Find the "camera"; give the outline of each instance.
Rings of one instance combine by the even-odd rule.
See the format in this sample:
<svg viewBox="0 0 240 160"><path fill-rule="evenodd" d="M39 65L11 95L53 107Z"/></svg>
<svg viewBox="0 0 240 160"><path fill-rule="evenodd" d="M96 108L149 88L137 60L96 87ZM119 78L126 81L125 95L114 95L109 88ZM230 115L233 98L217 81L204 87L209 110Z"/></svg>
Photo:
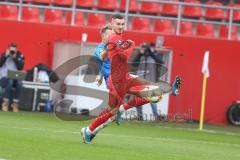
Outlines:
<svg viewBox="0 0 240 160"><path fill-rule="evenodd" d="M12 50L10 50L10 55L14 55L16 52Z"/></svg>

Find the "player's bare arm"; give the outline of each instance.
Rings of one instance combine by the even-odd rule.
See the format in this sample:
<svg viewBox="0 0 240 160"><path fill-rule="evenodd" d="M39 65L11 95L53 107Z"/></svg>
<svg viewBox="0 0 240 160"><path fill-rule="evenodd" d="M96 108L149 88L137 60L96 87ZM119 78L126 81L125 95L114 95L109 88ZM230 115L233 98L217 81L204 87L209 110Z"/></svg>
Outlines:
<svg viewBox="0 0 240 160"><path fill-rule="evenodd" d="M101 55L101 60L104 61L105 61L108 55L107 52L107 50L105 50L100 53Z"/></svg>

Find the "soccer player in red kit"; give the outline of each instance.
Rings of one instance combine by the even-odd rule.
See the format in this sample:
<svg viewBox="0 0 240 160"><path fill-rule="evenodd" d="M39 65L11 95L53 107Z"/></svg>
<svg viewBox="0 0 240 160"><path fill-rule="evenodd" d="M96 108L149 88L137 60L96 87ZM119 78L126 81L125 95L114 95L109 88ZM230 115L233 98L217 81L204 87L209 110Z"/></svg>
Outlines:
<svg viewBox="0 0 240 160"><path fill-rule="evenodd" d="M128 71L128 61L135 46L134 42L130 40L125 41L122 36L124 28L124 18L119 14L115 14L112 18L112 26L114 33L109 37L109 41L106 47L107 52L104 53L107 54L111 64L111 71L110 75L108 79L109 95L109 99L108 103L109 107L104 111L96 118L93 121L88 127L80 129L82 134L84 143L89 144L93 138L99 130L108 124L112 122L120 106L120 110L124 110L130 106L142 105L150 102L149 97L155 97L157 101L161 99L163 92L160 86L147 81L141 78L131 76ZM127 93L133 94L136 96L129 102L124 104L124 98ZM166 92L170 92L172 88L171 89L171 85L169 88L165 88Z"/></svg>

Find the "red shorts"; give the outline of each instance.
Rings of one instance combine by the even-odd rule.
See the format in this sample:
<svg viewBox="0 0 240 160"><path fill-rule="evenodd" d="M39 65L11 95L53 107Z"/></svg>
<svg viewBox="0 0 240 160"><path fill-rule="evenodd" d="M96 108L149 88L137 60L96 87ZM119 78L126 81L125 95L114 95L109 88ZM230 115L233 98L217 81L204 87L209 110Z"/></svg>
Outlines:
<svg viewBox="0 0 240 160"><path fill-rule="evenodd" d="M124 82L112 82L111 77L108 78L109 96L109 98L108 103L110 107L118 108L120 105L124 103L124 100L125 96L127 93L132 94L137 96L141 96L137 93L140 91L144 89L146 87L144 86L150 83L146 80L140 79L136 76L132 77L134 76L129 75Z"/></svg>

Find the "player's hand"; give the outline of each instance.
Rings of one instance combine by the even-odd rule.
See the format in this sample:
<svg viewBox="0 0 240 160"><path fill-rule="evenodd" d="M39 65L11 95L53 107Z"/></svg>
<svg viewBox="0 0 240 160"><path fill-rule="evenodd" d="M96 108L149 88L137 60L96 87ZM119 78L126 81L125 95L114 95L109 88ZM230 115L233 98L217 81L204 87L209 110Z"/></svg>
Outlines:
<svg viewBox="0 0 240 160"><path fill-rule="evenodd" d="M16 58L16 53L12 55L12 58Z"/></svg>
<svg viewBox="0 0 240 160"><path fill-rule="evenodd" d="M126 41L132 45L135 45L135 42L131 40L128 40Z"/></svg>
<svg viewBox="0 0 240 160"><path fill-rule="evenodd" d="M127 47L128 45L127 49L132 48L136 47L135 46L135 42L131 40L126 40L127 44L128 43Z"/></svg>
<svg viewBox="0 0 240 160"><path fill-rule="evenodd" d="M144 53L144 49L142 48L140 48L139 54L143 55Z"/></svg>
<svg viewBox="0 0 240 160"><path fill-rule="evenodd" d="M103 80L103 76L101 75L97 75L96 80L98 84L96 85L100 86L101 85Z"/></svg>
<svg viewBox="0 0 240 160"><path fill-rule="evenodd" d="M6 57L10 55L10 50L8 48L5 53L5 55Z"/></svg>

